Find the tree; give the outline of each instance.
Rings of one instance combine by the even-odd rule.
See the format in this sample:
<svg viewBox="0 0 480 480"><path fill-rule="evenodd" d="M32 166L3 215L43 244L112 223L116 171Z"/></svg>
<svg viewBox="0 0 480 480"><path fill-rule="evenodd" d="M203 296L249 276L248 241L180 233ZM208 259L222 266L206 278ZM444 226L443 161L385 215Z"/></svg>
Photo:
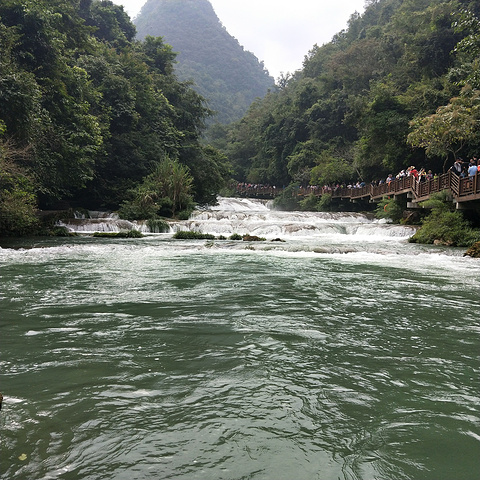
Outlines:
<svg viewBox="0 0 480 480"><path fill-rule="evenodd" d="M448 105L439 107L435 114L413 120L410 124L413 130L408 135L407 142L414 147L425 148L426 156L439 156L445 159L443 166L444 173L450 153L455 159L466 143L479 138L480 112L480 91L465 87L459 97L452 98Z"/></svg>
<svg viewBox="0 0 480 480"><path fill-rule="evenodd" d="M156 167L154 171L144 179L145 180L132 191L133 199L124 203L121 209L121 214L124 218L133 219L152 219L161 216L165 216L174 217L178 212L185 211L190 211L194 206L192 193L193 189L193 178L188 168L180 163L175 159L166 156Z"/></svg>
<svg viewBox="0 0 480 480"><path fill-rule="evenodd" d="M454 69L451 71L453 77L459 77L458 83L465 85L469 84L474 88L480 88L480 21L470 10L462 10L453 25L457 33L463 33L467 35L455 46L455 51L461 54L464 60L461 66Z"/></svg>
<svg viewBox="0 0 480 480"><path fill-rule="evenodd" d="M37 206L33 180L21 166L26 160L30 153L27 149L18 149L11 142L0 140L0 236L16 236L26 234L34 228L38 226L38 219L36 215ZM0 135L2 130L0 121Z"/></svg>

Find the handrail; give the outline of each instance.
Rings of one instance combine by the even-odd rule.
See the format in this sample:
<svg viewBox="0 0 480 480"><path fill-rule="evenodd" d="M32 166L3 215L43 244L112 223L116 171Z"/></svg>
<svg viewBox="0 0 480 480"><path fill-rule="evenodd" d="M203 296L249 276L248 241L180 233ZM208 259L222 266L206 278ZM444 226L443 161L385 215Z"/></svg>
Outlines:
<svg viewBox="0 0 480 480"><path fill-rule="evenodd" d="M409 193L413 195L413 201L422 201L428 199L431 194L445 190L449 190L452 194L455 201L460 202L480 200L480 172L472 177L461 178L449 170L448 172L433 179L422 181L412 176L395 179L390 182L379 185L366 185L362 187L352 187L348 188L326 186L322 187L315 186L299 187L293 191L293 195L305 197L312 194L319 197L328 194L335 198L348 198L352 200L364 198L375 200L391 195L396 195ZM284 192L284 188L266 185L238 184L236 188L237 194L250 197L273 198Z"/></svg>

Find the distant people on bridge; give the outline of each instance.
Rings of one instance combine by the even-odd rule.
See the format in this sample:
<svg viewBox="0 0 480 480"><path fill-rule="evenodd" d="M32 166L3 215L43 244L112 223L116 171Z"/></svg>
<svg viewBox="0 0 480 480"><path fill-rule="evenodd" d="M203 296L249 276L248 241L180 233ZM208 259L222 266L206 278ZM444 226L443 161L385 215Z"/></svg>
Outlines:
<svg viewBox="0 0 480 480"><path fill-rule="evenodd" d="M418 179L419 175L419 174L415 166L412 166L407 169L407 176L412 176L416 179Z"/></svg>
<svg viewBox="0 0 480 480"><path fill-rule="evenodd" d="M462 159L461 158L457 158L455 161L455 162L450 169L452 172L461 177L463 172L464 163Z"/></svg>
<svg viewBox="0 0 480 480"><path fill-rule="evenodd" d="M472 159L469 164L468 171L468 175L470 179L473 179L474 176L477 175L478 171L478 166L474 159Z"/></svg>

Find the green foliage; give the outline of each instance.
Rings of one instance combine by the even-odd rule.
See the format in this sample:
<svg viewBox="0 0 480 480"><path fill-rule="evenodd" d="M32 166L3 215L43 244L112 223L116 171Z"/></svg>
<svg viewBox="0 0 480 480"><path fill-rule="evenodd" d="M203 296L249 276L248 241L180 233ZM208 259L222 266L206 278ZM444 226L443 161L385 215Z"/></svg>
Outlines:
<svg viewBox="0 0 480 480"><path fill-rule="evenodd" d="M168 233L170 230L170 226L168 222L164 220L160 219L149 218L147 222L147 225L151 233Z"/></svg>
<svg viewBox="0 0 480 480"><path fill-rule="evenodd" d="M298 184L291 184L285 188L280 195L276 196L273 203L274 208L289 211L300 210L300 200L298 195L298 191L299 187Z"/></svg>
<svg viewBox="0 0 480 480"><path fill-rule="evenodd" d="M452 161L454 161L458 154L463 148L467 141L480 141L479 129L480 121L480 90L474 91L469 87L465 87L459 97L452 98L448 105L439 107L435 113L426 117L413 120L411 124L413 130L408 136L407 140L411 145L425 148L426 154L430 156L435 155L446 158L443 167L444 172L448 154L452 153Z"/></svg>
<svg viewBox="0 0 480 480"><path fill-rule="evenodd" d="M240 235L236 233L232 234L229 238L228 236L229 240L235 240L233 241L241 240L244 238Z"/></svg>
<svg viewBox="0 0 480 480"><path fill-rule="evenodd" d="M298 202L301 210L306 211L316 211L319 200L319 199L320 198L313 194L310 194Z"/></svg>
<svg viewBox="0 0 480 480"><path fill-rule="evenodd" d="M252 235L247 234L242 237L243 242L244 241L251 241L249 242L256 241L254 242L261 241L265 241L267 240L263 237L260 237Z"/></svg>
<svg viewBox="0 0 480 480"><path fill-rule="evenodd" d="M466 90L460 94L460 86L474 80L469 74L478 57L478 25L476 4L469 2L471 13L462 12L456 0L413 1L381 0L368 2L363 15L353 15L346 30L335 36L331 42L320 47L315 45L305 58L303 70L280 79L277 89L255 102L241 121L230 126L222 142L216 138L216 144L230 157L236 180L275 184L281 186L298 183L322 185L336 183L379 180L391 172L395 173L409 165L419 165L438 173L442 172L448 151L468 156L477 154L480 143L476 106L479 85L471 84L470 94Z"/></svg>
<svg viewBox="0 0 480 480"><path fill-rule="evenodd" d="M480 232L471 228L459 211L449 211L434 209L422 222L422 226L409 241L415 243L431 244L436 243L452 246L470 246L475 242L480 240Z"/></svg>
<svg viewBox="0 0 480 480"><path fill-rule="evenodd" d="M173 236L173 238L177 239L192 240L214 240L215 236L211 234L206 234L194 231L177 231Z"/></svg>
<svg viewBox="0 0 480 480"><path fill-rule="evenodd" d="M318 211L328 211L332 210L332 195L330 194L325 194L320 197L320 199L316 205Z"/></svg>
<svg viewBox="0 0 480 480"><path fill-rule="evenodd" d="M94 237L101 238L142 238L143 234L137 230L128 230L130 231L122 232L94 232L92 236Z"/></svg>
<svg viewBox="0 0 480 480"><path fill-rule="evenodd" d="M469 224L464 218L461 212L452 210L452 202L448 200L448 195L445 191L434 195L433 194L431 199L421 204L424 208L431 208L431 213L423 219L421 228L408 240L413 243L431 244L436 243L451 246L470 246L475 242L480 240L480 231L471 228Z"/></svg>
<svg viewBox="0 0 480 480"><path fill-rule="evenodd" d="M30 210L36 202L44 209L68 202L73 206L82 206L92 209L106 208L115 209L127 199L128 192L138 187L166 157L178 159L179 164L190 169L190 177L181 181L187 192L174 186L154 205L147 202L131 205L127 217L148 218L164 211L173 216L192 207L192 196L199 201L213 198L222 186L229 171L225 157L212 148L201 145L201 136L210 112L204 99L187 83L178 81L174 73L175 52L160 38L149 37L143 42L134 41L136 28L122 8L109 0L84 0L71 2L66 0L5 0L0 3L0 134L5 141L11 141L19 149L29 149L29 159L21 164L31 187L23 197ZM3 194L4 204L17 204L22 195L20 189L12 189Z"/></svg>
<svg viewBox="0 0 480 480"><path fill-rule="evenodd" d="M36 199L33 194L20 188L15 188L11 190L2 190L0 197L0 236L20 236L28 234L38 226L38 220L35 215L36 209Z"/></svg>
<svg viewBox="0 0 480 480"><path fill-rule="evenodd" d="M394 199L385 197L378 204L375 210L375 214L376 218L381 219L387 219L394 223L400 223L403 217L404 209L402 204Z"/></svg>
<svg viewBox="0 0 480 480"><path fill-rule="evenodd" d="M458 13L456 21L453 23L456 32L462 34L463 37L456 46L455 51L464 57L461 65L453 69L452 76L460 85L471 85L473 88L480 89L480 21L476 15L471 11L467 10L463 10Z"/></svg>
<svg viewBox="0 0 480 480"><path fill-rule="evenodd" d="M0 236L18 236L25 235L37 229L40 224L36 215L37 206L36 197L34 193L34 183L32 179L19 164L28 157L28 152L24 150L18 150L11 144L0 141Z"/></svg>
<svg viewBox="0 0 480 480"><path fill-rule="evenodd" d="M179 212L187 210L191 211L194 205L192 196L193 178L190 174L188 167L179 163L178 160L173 160L166 156L163 161L158 164L154 172L147 176L142 183L132 191L133 199L124 203L119 212L122 217L132 220L139 219L153 219L159 216L166 216L173 217Z"/></svg>

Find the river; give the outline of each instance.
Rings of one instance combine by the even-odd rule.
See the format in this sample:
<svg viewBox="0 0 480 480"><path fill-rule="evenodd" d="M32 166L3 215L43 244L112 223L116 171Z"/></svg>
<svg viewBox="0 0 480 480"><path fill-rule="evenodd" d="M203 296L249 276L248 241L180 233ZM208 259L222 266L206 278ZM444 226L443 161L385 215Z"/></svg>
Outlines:
<svg viewBox="0 0 480 480"><path fill-rule="evenodd" d="M266 237L265 243L221 240L174 240L170 234L149 235L140 239L110 239L86 237L3 240L0 252L1 391L5 397L0 415L1 439L0 477L9 480L164 480L480 480L479 345L480 261L462 255L464 250L408 244L412 229L378 222L360 214L321 214L273 211L260 201L221 199L219 205L171 226L175 229L195 229L216 235L249 234ZM90 229L86 220L78 230Z"/></svg>

